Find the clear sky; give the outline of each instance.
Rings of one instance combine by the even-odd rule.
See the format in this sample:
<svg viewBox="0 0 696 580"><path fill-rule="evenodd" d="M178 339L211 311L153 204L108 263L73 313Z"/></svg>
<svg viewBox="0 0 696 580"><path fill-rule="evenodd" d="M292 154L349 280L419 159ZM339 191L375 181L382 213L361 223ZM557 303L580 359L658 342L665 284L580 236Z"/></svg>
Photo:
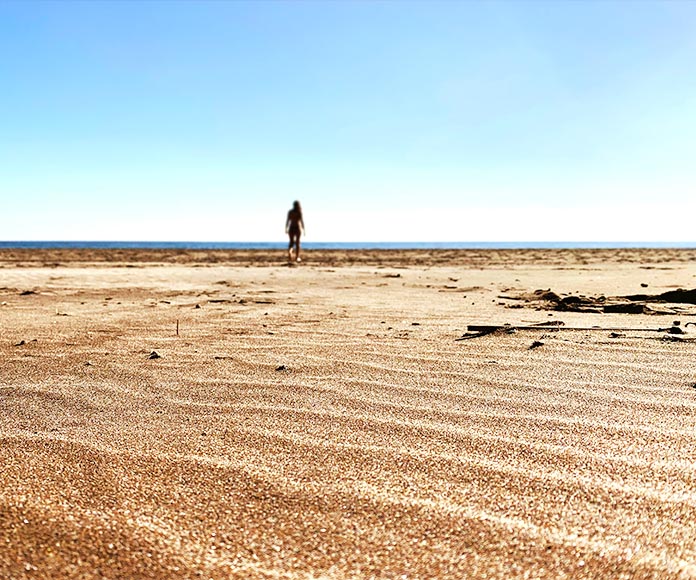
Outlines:
<svg viewBox="0 0 696 580"><path fill-rule="evenodd" d="M111 240L272 241L284 239L284 218L294 198L303 202L308 241L694 241L696 228L696 2L599 1L501 2L290 2L42 2L0 1L0 240Z"/></svg>

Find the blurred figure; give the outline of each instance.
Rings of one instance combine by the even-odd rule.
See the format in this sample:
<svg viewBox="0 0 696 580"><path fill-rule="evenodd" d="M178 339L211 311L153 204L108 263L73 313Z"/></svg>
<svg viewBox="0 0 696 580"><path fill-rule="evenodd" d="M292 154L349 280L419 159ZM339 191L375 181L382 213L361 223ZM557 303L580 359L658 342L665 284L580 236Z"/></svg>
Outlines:
<svg viewBox="0 0 696 580"><path fill-rule="evenodd" d="M285 229L286 233L289 235L288 258L289 261L293 261L293 246L294 248L294 257L296 262L300 262L300 237L304 232L305 228L303 220L302 211L299 201L294 201L292 209L288 212Z"/></svg>

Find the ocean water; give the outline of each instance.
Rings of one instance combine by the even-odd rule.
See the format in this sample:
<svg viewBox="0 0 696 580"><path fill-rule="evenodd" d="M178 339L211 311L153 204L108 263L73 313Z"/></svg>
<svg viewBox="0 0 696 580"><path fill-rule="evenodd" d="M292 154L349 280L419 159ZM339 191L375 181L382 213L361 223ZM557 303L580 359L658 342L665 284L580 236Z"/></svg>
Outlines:
<svg viewBox="0 0 696 580"><path fill-rule="evenodd" d="M610 249L623 248L696 248L696 242L586 242L558 241L514 242L471 242L303 242L302 247L307 250L318 249L358 250L377 249L542 249L597 249L606 248ZM219 249L240 250L248 249L271 250L279 250L287 248L287 242L202 242L178 241L0 241L0 249L112 249L182 249L205 250Z"/></svg>

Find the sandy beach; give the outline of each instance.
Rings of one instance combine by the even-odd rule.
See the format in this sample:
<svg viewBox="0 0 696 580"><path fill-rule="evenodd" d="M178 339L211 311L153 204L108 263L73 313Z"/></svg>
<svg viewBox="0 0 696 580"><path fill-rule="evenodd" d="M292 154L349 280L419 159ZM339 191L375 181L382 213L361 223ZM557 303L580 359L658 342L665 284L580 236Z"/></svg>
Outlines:
<svg viewBox="0 0 696 580"><path fill-rule="evenodd" d="M675 290L696 288L696 250L516 250L308 251L302 264L289 266L275 251L0 250L0 456L0 578L288 578L696 578L696 323L696 305Z"/></svg>

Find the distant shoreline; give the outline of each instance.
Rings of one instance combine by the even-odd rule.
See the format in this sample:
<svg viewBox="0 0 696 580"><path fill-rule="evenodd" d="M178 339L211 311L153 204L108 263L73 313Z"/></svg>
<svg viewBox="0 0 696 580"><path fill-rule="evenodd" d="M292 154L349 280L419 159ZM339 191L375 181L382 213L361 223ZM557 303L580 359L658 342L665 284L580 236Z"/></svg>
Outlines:
<svg viewBox="0 0 696 580"><path fill-rule="evenodd" d="M576 242L570 241L551 241L481 242L472 241L468 242L303 242L303 249L310 250L478 250L580 249L696 249L696 241L685 242L673 241L660 242L626 241L613 242L609 241ZM0 241L0 249L10 249L121 250L281 250L287 248L287 242L209 242L187 241L25 241Z"/></svg>
<svg viewBox="0 0 696 580"><path fill-rule="evenodd" d="M639 264L644 268L663 268L670 264L696 263L696 247L688 248L508 248L453 249L449 248L317 249L310 246L302 252L302 266L336 267L355 266L403 268L420 267L457 267L473 269L517 268L523 266L554 266L560 268L585 268L591 265L622 264ZM43 247L15 248L0 247L0 268L17 267L47 268L62 267L142 267L149 265L180 266L269 267L288 266L287 255L282 246L262 249L157 248L92 248L80 247L58 248Z"/></svg>

